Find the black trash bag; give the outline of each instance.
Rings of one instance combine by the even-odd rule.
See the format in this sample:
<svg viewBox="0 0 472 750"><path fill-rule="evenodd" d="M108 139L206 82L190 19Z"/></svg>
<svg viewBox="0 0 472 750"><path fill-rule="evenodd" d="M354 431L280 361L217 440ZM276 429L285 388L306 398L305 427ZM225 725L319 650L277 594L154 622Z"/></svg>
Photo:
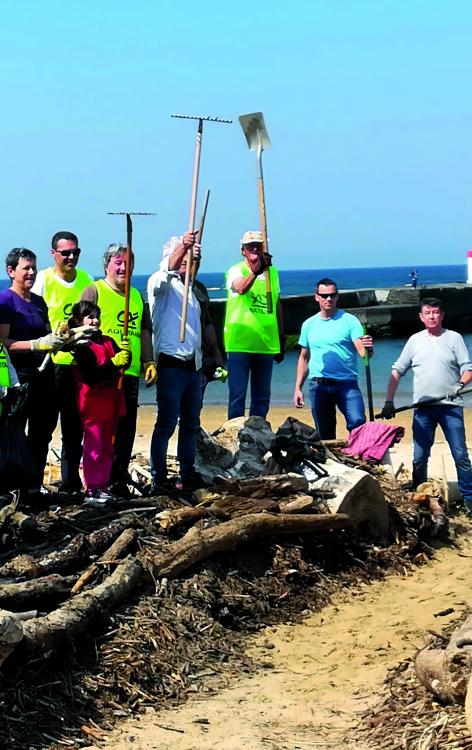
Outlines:
<svg viewBox="0 0 472 750"><path fill-rule="evenodd" d="M8 388L6 396L2 401L2 418L11 417L15 415L20 415L25 405L28 393L28 385L26 382L25 384Z"/></svg>
<svg viewBox="0 0 472 750"><path fill-rule="evenodd" d="M326 449L322 443L318 432L313 428L292 417L288 417L276 432L275 437L269 449L274 460L287 471L297 471L301 463L312 467L317 464L326 462ZM323 470L320 475L326 475Z"/></svg>
<svg viewBox="0 0 472 750"><path fill-rule="evenodd" d="M7 396L2 401L2 413L0 419L0 492L4 493L12 490L29 488L37 484L36 474L33 460L26 436L23 423L20 417L27 395L27 384L17 387L8 388Z"/></svg>

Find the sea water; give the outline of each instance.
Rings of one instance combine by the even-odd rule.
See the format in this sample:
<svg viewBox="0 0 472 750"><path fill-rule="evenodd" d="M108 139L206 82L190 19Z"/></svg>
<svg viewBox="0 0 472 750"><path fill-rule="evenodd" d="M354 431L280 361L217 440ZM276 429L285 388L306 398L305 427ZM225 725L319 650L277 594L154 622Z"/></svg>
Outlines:
<svg viewBox="0 0 472 750"><path fill-rule="evenodd" d="M405 341L404 339L380 339L375 342L375 352L370 362L374 405L378 412L385 401L386 391L392 365L400 353ZM284 361L279 364L274 363L271 403L278 406L291 406L296 376L296 368L298 357L298 351L291 351L286 353ZM228 398L228 386L216 380L208 385L205 396L205 404L222 405L227 404ZM412 403L412 374L410 372L401 378L395 401L396 407ZM140 404L148 404L155 403L155 388L146 389L141 387ZM359 357L358 363L359 381L367 409L367 397L365 381L365 369L362 361ZM469 349L472 354L472 334L463 336ZM472 407L472 394L465 396L464 401L467 406ZM305 401L309 405L308 384L304 388Z"/></svg>

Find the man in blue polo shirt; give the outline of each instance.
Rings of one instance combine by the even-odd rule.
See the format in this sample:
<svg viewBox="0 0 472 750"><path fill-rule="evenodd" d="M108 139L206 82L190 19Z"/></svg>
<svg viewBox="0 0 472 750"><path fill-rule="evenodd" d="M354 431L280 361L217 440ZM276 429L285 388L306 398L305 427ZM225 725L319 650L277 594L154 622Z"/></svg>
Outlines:
<svg viewBox="0 0 472 750"><path fill-rule="evenodd" d="M357 356L364 357L366 349L370 356L374 350L371 336L363 335L362 325L355 316L337 308L338 298L337 284L332 279L323 278L316 285L315 299L320 307L320 312L306 320L302 326L299 342L301 349L297 367L297 372L293 403L298 408L302 408L304 404L302 388L308 375L310 383L310 396L314 421L322 439L331 439L336 437L336 406L340 409L346 420L346 426L349 431L365 423L366 419L363 399L358 385Z"/></svg>

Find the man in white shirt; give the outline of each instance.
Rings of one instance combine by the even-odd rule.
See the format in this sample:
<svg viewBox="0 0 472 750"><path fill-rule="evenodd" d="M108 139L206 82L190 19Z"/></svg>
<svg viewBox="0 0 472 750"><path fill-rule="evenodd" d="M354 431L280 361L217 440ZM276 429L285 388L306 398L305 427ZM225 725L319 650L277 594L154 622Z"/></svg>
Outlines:
<svg viewBox="0 0 472 750"><path fill-rule="evenodd" d="M197 434L200 424L201 397L200 370L202 364L200 307L193 290L189 287L185 340L180 343L180 327L187 252L192 247L195 261L200 260L200 246L195 243L196 232L187 232L181 237L172 237L163 249L163 259L158 270L149 278L147 290L152 322L154 355L157 363L157 402L158 412L151 443L151 472L153 479L153 491L169 492L176 488L185 492L190 492L205 484L194 468ZM177 456L180 468L180 481L172 486L167 480L167 466L166 459L168 443L179 421Z"/></svg>
<svg viewBox="0 0 472 750"><path fill-rule="evenodd" d="M472 362L461 334L442 327L444 315L441 301L436 298L424 298L421 303L420 318L426 329L409 338L399 357L393 364L387 391L386 401L381 413L382 417L389 419L395 417L394 397L401 377L409 370L413 370L414 403L438 398L436 403L419 407L414 410L413 425L413 483L415 487L427 480L427 467L437 425L441 426L455 462L459 487L464 498L467 511L472 515L472 468L466 443L463 413L463 402L459 391L472 380Z"/></svg>

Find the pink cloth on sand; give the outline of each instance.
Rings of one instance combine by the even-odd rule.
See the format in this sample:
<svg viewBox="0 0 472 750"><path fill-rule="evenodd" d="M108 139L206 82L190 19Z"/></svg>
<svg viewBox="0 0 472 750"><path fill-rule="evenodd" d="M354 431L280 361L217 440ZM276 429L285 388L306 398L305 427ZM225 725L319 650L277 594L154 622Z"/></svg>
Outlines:
<svg viewBox="0 0 472 750"><path fill-rule="evenodd" d="M352 430L350 434L347 447L341 450L344 453L354 456L358 456L365 460L381 461L389 448L394 444L400 442L403 436L405 431L403 427L396 425L389 425L379 422L369 422L358 427Z"/></svg>

